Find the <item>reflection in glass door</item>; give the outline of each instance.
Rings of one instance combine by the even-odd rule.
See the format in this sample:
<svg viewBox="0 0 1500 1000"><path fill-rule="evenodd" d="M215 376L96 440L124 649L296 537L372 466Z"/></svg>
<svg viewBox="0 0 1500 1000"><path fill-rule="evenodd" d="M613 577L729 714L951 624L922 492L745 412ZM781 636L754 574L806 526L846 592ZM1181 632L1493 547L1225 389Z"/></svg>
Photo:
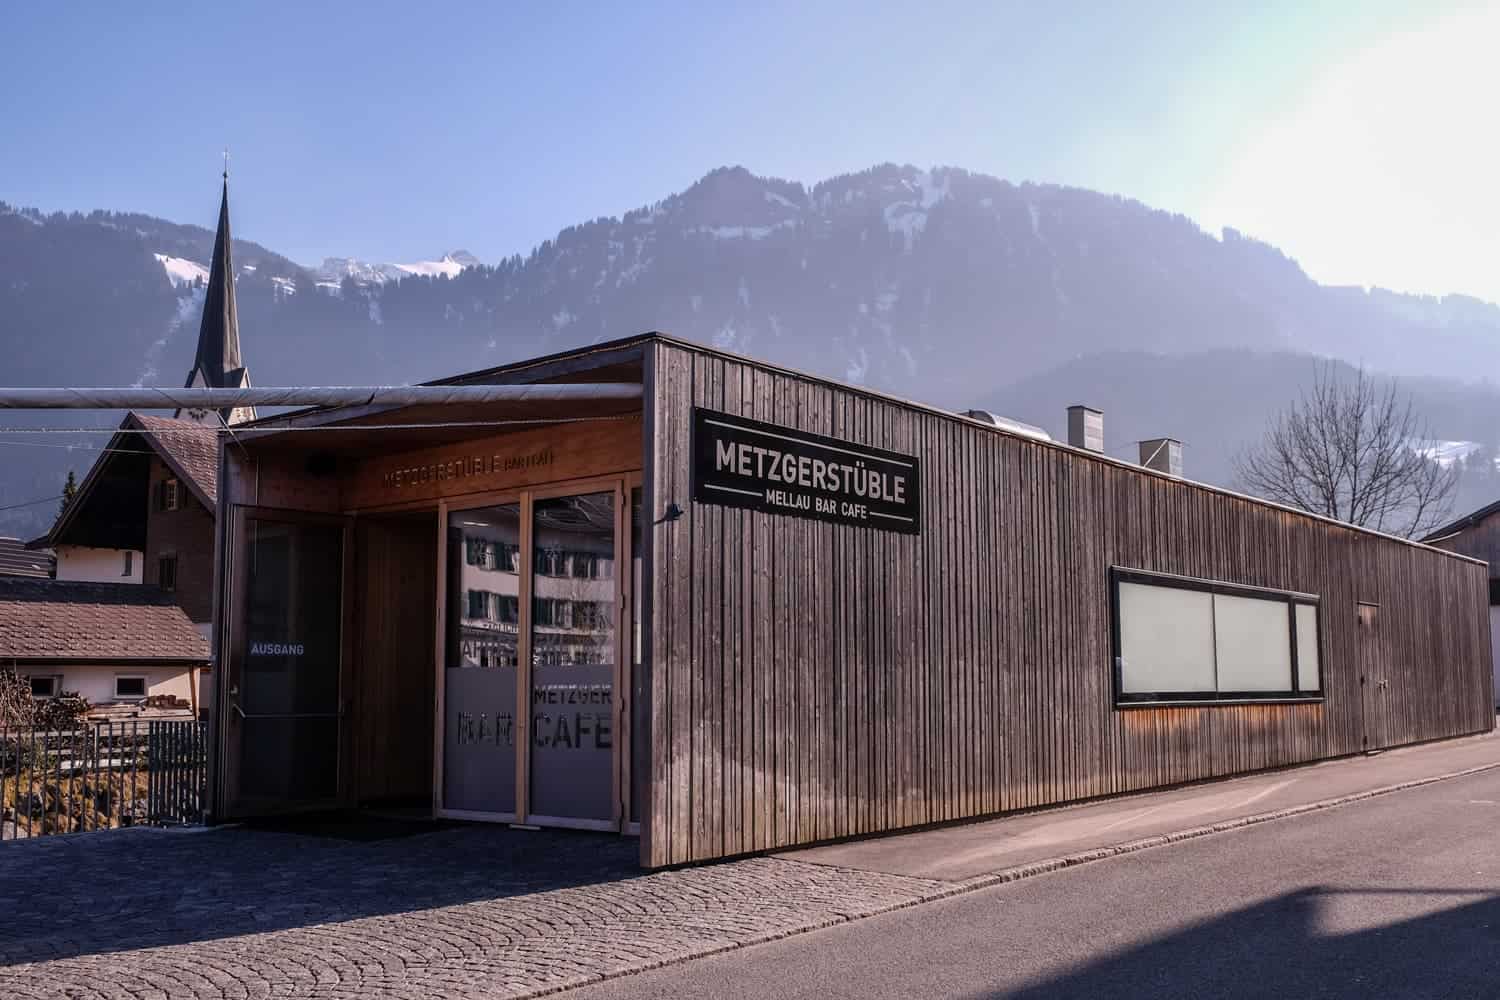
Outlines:
<svg viewBox="0 0 1500 1000"><path fill-rule="evenodd" d="M616 493L612 491L534 500L532 521L531 716L529 814L545 818L611 821L614 816L614 686L616 666Z"/></svg>
<svg viewBox="0 0 1500 1000"><path fill-rule="evenodd" d="M450 514L448 528L447 583L448 631L444 680L443 804L446 810L513 815L516 810L516 719L520 630L521 568L521 509L518 502Z"/></svg>

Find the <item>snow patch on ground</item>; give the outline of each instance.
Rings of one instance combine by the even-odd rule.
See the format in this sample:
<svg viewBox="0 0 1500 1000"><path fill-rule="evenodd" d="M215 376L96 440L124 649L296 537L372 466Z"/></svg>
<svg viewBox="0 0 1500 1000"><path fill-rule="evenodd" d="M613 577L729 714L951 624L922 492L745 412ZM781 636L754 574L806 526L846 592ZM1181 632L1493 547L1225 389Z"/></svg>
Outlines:
<svg viewBox="0 0 1500 1000"><path fill-rule="evenodd" d="M794 220L786 220L767 226L704 226L690 227L684 230L685 235L701 234L717 239L739 239L762 240L778 230L796 225Z"/></svg>
<svg viewBox="0 0 1500 1000"><path fill-rule="evenodd" d="M924 231L928 218L927 213L909 202L898 202L887 206L884 210L886 226L891 233L903 235L904 241L904 251L911 253L917 235Z"/></svg>
<svg viewBox="0 0 1500 1000"><path fill-rule="evenodd" d="M208 268L193 261L155 252L154 257L160 263L174 288L183 285L191 286L199 281L207 282L210 273Z"/></svg>
<svg viewBox="0 0 1500 1000"><path fill-rule="evenodd" d="M919 171L912 182L903 182L906 191L911 197L900 199L886 206L883 213L888 231L903 236L906 252L911 253L917 235L925 230L931 209L950 196L949 176L945 173L939 182L931 171Z"/></svg>
<svg viewBox="0 0 1500 1000"><path fill-rule="evenodd" d="M383 317L380 302L373 296L369 299L368 312L369 319L377 325L383 325Z"/></svg>
<svg viewBox="0 0 1500 1000"><path fill-rule="evenodd" d="M1469 441L1419 440L1411 442L1412 450L1446 468L1467 459L1482 448L1481 443ZM1495 463L1500 467L1500 459Z"/></svg>
<svg viewBox="0 0 1500 1000"><path fill-rule="evenodd" d="M200 314L202 302L206 296L206 287L198 286L178 297L174 314L169 321L163 336L152 343L146 353L140 375L132 387L137 388L155 381L159 374L159 362L166 348L178 331Z"/></svg>
<svg viewBox="0 0 1500 1000"><path fill-rule="evenodd" d="M794 209L799 207L790 200L780 194L769 191L763 193L766 201L773 204L777 204Z"/></svg>
<svg viewBox="0 0 1500 1000"><path fill-rule="evenodd" d="M918 187L921 192L921 209L928 210L948 197L950 193L949 175L945 173L940 183L935 180L932 171L920 171L917 180Z"/></svg>
<svg viewBox="0 0 1500 1000"><path fill-rule="evenodd" d="M615 282L617 288L629 283L633 284L640 274L647 269L654 259L649 255L644 254L644 246L654 238L649 235L632 237L634 250L632 262L622 269Z"/></svg>
<svg viewBox="0 0 1500 1000"><path fill-rule="evenodd" d="M565 307L553 314L552 319L554 330L561 331L575 321L577 317L568 309Z"/></svg>
<svg viewBox="0 0 1500 1000"><path fill-rule="evenodd" d="M745 278L740 276L738 286L738 298L742 307L748 309L750 306L750 293Z"/></svg>
<svg viewBox="0 0 1500 1000"><path fill-rule="evenodd" d="M271 280L278 294L283 295L290 296L295 294L297 290L294 280L286 277L274 276Z"/></svg>
<svg viewBox="0 0 1500 1000"><path fill-rule="evenodd" d="M1038 204L1029 200L1026 205L1029 214L1031 230L1034 236L1041 240L1040 227L1040 208Z"/></svg>

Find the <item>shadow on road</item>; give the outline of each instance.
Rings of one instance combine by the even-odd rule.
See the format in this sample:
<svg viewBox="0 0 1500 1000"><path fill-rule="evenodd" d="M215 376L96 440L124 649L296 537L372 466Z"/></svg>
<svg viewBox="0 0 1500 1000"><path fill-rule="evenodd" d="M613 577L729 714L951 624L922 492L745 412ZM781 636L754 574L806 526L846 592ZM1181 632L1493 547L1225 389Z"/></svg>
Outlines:
<svg viewBox="0 0 1500 1000"><path fill-rule="evenodd" d="M277 829L231 828L195 832L125 831L7 842L0 851L0 966L198 941L393 914L613 881L640 875L637 840L614 835L566 831L519 831L495 825L429 826L430 832L413 833L410 824L384 830L373 820L367 829L335 822Z"/></svg>
<svg viewBox="0 0 1500 1000"><path fill-rule="evenodd" d="M1313 888L1297 891L1097 960L1068 973L1021 990L977 995L1031 1000L1077 998L1276 998L1465 997L1500 997L1500 893L1492 886L1473 890L1434 889L1364 890ZM1392 922L1391 912L1414 914ZM1342 930L1363 923L1364 929Z"/></svg>

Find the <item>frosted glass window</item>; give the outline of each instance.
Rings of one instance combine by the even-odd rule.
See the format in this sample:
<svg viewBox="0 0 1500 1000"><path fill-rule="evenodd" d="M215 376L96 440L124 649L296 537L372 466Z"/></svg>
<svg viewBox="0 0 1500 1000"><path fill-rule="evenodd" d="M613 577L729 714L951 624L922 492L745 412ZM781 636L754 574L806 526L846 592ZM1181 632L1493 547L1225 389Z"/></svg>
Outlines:
<svg viewBox="0 0 1500 1000"><path fill-rule="evenodd" d="M1299 692L1315 692L1320 690L1320 669L1318 631L1318 609L1315 605L1299 604L1296 609L1297 668L1298 686Z"/></svg>
<svg viewBox="0 0 1500 1000"><path fill-rule="evenodd" d="M1209 692L1215 691L1212 595L1206 592L1123 582L1119 586L1120 671L1122 693Z"/></svg>
<svg viewBox="0 0 1500 1000"><path fill-rule="evenodd" d="M1288 608L1286 600L1267 600L1218 594L1214 596L1218 686L1219 692L1290 692L1292 688L1292 671Z"/></svg>

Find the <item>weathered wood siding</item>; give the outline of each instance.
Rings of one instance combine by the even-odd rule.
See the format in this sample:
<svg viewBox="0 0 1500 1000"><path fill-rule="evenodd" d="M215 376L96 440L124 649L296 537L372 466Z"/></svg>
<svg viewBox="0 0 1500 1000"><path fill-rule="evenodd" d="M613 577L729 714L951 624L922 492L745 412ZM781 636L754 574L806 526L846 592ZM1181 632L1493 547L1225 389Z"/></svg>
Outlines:
<svg viewBox="0 0 1500 1000"><path fill-rule="evenodd" d="M1430 543L1436 547L1482 560L1489 563L1492 579L1500 575L1500 515L1491 515L1448 536Z"/></svg>
<svg viewBox="0 0 1500 1000"><path fill-rule="evenodd" d="M1367 747L1356 604L1380 604L1377 665L1389 681L1380 741L1389 745L1487 730L1493 725L1485 566L828 384L665 342L647 347L647 437L648 588L651 785L642 831L642 863L659 866L1032 807L1358 752ZM1314 704L1115 709L1112 699L1109 567L1123 566L1321 595L1325 700ZM923 532L914 537L690 502L690 414L695 404L920 457L923 477ZM678 520L660 520L672 502L687 512Z"/></svg>

